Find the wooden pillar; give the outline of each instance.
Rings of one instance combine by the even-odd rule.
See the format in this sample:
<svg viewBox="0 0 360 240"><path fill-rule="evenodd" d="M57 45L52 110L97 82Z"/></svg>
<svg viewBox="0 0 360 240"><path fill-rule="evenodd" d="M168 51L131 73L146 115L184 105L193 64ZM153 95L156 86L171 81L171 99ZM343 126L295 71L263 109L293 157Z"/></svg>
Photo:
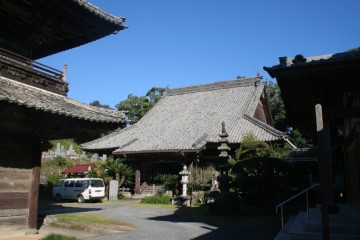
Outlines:
<svg viewBox="0 0 360 240"><path fill-rule="evenodd" d="M141 181L140 176L141 173L138 167L135 171L135 192L136 194L140 194L140 186L141 184L140 179Z"/></svg>
<svg viewBox="0 0 360 240"><path fill-rule="evenodd" d="M190 171L189 180L191 183L193 180L193 175L192 177L193 169L193 162L191 162L188 166L188 168L187 166L189 173Z"/></svg>
<svg viewBox="0 0 360 240"><path fill-rule="evenodd" d="M328 158L330 154L330 142L329 125L327 122L324 126L323 117L323 113L321 104L315 104L316 122L316 126L318 139L319 157L319 169L321 188L321 200L322 220L323 240L330 240L329 221L329 214L328 210L329 204L329 194L330 190L329 181L329 177L331 176L329 172L329 163L331 166L331 157L329 160Z"/></svg>
<svg viewBox="0 0 360 240"><path fill-rule="evenodd" d="M41 143L39 142L35 142L33 147L32 162L32 166L30 182L29 197L29 201L28 205L29 211L28 222L29 234L33 233L34 234L38 233L37 228L38 203L39 195L40 174L41 158L41 150L42 152Z"/></svg>

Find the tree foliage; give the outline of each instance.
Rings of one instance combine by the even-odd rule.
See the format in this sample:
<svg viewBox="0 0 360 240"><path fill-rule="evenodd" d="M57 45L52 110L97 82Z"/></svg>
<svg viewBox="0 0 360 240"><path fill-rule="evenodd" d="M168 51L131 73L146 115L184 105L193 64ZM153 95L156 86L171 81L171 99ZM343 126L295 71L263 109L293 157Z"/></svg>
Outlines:
<svg viewBox="0 0 360 240"><path fill-rule="evenodd" d="M133 169L124 163L119 159L114 159L113 157L109 157L105 162L100 162L97 166L97 168L92 171L91 176L103 178L104 182L109 183L111 179L112 180L115 180L119 182L119 188L123 185L128 185L132 183L132 177L134 173Z"/></svg>
<svg viewBox="0 0 360 240"><path fill-rule="evenodd" d="M270 81L265 82L267 98L271 112L272 118L274 121L274 127L279 130L288 133L290 141L294 143L298 147L313 147L313 139L314 137L312 133L306 130L302 129L294 129L290 124L287 118L284 103L281 97L280 89L277 83Z"/></svg>
<svg viewBox="0 0 360 240"><path fill-rule="evenodd" d="M189 184L189 188L193 191L201 191L208 190L211 186L211 184L213 173L216 169L213 165L203 166L205 167L195 166L191 172L192 180Z"/></svg>
<svg viewBox="0 0 360 240"><path fill-rule="evenodd" d="M289 128L289 123L287 119L286 114L284 103L281 97L281 93L278 84L271 81L267 81L265 82L266 88L267 99L271 110L272 118L274 121L274 127L279 130L285 132L287 132Z"/></svg>
<svg viewBox="0 0 360 240"><path fill-rule="evenodd" d="M154 179L159 181L163 184L165 192L166 191L171 191L176 194L177 194L178 190L177 189L179 185L179 176L176 174L159 174L161 175L157 175Z"/></svg>
<svg viewBox="0 0 360 240"><path fill-rule="evenodd" d="M259 141L255 137L250 135L245 138L242 142L238 150L237 148L235 158L229 161L232 163L231 173L234 178L232 185L241 192L247 192L249 202L253 204L257 204L261 206L271 205L276 201L277 192L281 189L280 184L280 176L285 168L285 164L280 158L274 157L286 154L286 151L282 147L275 148L271 145L263 141Z"/></svg>
<svg viewBox="0 0 360 240"><path fill-rule="evenodd" d="M160 100L162 94L165 90L165 88L162 88L154 87L149 90L145 96L136 96L132 94L128 95L127 99L120 102L115 106L118 110L127 112L127 119L129 123L129 124L133 124L137 122Z"/></svg>
<svg viewBox="0 0 360 240"><path fill-rule="evenodd" d="M112 109L109 105L105 104L101 104L98 100L94 100L94 101L89 104L89 105L99 107L108 109Z"/></svg>

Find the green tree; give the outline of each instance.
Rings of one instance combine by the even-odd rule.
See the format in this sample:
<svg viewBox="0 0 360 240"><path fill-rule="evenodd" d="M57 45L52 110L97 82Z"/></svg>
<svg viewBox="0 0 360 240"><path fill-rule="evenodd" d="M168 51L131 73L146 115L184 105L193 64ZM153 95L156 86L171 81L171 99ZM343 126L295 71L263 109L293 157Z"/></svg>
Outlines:
<svg viewBox="0 0 360 240"><path fill-rule="evenodd" d="M164 191L171 191L177 195L178 193L178 189L177 189L179 185L179 176L176 174L161 174L157 176L156 175L155 180L156 180L160 181L163 185L164 187Z"/></svg>
<svg viewBox="0 0 360 240"><path fill-rule="evenodd" d="M109 157L105 162L100 165L101 170L102 168L103 173L106 173L106 175L111 177L119 182L119 187L120 187L124 184L128 184L132 182L131 179L134 173L133 169L124 163L119 159L115 159L111 157Z"/></svg>
<svg viewBox="0 0 360 240"><path fill-rule="evenodd" d="M115 106L118 110L127 112L127 117L129 124L133 124L137 122L160 100L162 94L165 90L165 88L162 88L154 87L149 90L145 96L136 96L132 94L128 95L127 99L120 102Z"/></svg>
<svg viewBox="0 0 360 240"><path fill-rule="evenodd" d="M356 47L358 48L353 48L346 51L348 52L359 52L360 51L360 47Z"/></svg>
<svg viewBox="0 0 360 240"><path fill-rule="evenodd" d="M267 98L271 110L272 118L274 121L274 127L279 130L284 132L288 132L289 128L289 123L286 116L285 106L281 97L281 93L278 84L271 81L267 81L265 82Z"/></svg>
<svg viewBox="0 0 360 240"><path fill-rule="evenodd" d="M246 137L245 137L240 146L236 151L235 158L230 160L231 164L231 173L234 177L232 184L239 192L247 192L249 203L259 205L263 207L271 206L275 203L280 191L284 189L281 186L281 174L284 172L286 164L281 159L275 156L281 156L286 154L283 148L275 148L270 144L260 141L251 135Z"/></svg>
<svg viewBox="0 0 360 240"><path fill-rule="evenodd" d="M284 103L281 97L281 92L279 87L277 83L272 81L265 81L266 90L267 98L271 112L272 118L274 121L274 127L279 130L288 133L290 141L294 143L298 147L313 147L314 138L314 134L306 130L302 129L294 129L290 124L287 118Z"/></svg>
<svg viewBox="0 0 360 240"><path fill-rule="evenodd" d="M94 101L89 104L89 105L99 107L108 109L112 109L109 105L105 104L101 104L98 100L94 100Z"/></svg>

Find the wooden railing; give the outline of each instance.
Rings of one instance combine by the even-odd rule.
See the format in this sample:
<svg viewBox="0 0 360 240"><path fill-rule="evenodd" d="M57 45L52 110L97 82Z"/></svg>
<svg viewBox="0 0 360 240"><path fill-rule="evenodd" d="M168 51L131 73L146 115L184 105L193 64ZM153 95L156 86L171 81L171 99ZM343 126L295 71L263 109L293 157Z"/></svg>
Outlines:
<svg viewBox="0 0 360 240"><path fill-rule="evenodd" d="M309 200L308 193L311 189L319 187L320 185L321 184L317 183L305 189L299 193L295 195L280 203L276 206L276 213L278 212L278 208L280 207L281 219L281 228L283 232L284 226L284 215L283 208L285 204L295 199L304 194L306 195L306 209L307 219L309 219Z"/></svg>
<svg viewBox="0 0 360 240"><path fill-rule="evenodd" d="M27 68L33 69L33 70L41 72L52 77L54 77L58 79L63 80L65 79L65 76L63 72L59 70L53 68L25 57L7 50L2 48L0 48L0 59L20 65Z"/></svg>

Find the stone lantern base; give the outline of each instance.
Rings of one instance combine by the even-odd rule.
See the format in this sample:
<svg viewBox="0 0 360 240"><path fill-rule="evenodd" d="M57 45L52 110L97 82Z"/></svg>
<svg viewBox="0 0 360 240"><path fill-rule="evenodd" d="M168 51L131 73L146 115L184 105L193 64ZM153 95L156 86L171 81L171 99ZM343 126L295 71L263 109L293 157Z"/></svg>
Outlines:
<svg viewBox="0 0 360 240"><path fill-rule="evenodd" d="M173 205L184 206L191 206L191 200L192 200L191 196L180 196L172 198L172 203Z"/></svg>

